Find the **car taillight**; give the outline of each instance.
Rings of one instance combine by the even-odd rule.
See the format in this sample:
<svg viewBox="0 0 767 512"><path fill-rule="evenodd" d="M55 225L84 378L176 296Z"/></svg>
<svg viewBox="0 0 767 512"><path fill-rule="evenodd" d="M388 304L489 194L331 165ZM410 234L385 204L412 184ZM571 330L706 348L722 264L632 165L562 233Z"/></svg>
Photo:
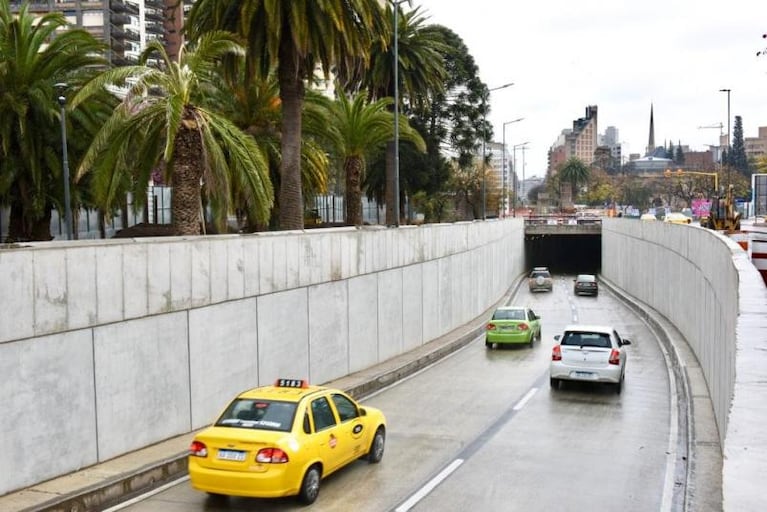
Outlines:
<svg viewBox="0 0 767 512"><path fill-rule="evenodd" d="M262 463L288 463L288 457L286 453L282 450L277 448L263 448L257 453L256 457L256 461Z"/></svg>
<svg viewBox="0 0 767 512"><path fill-rule="evenodd" d="M614 365L620 365L620 351L617 349L612 349L609 360L609 364Z"/></svg>
<svg viewBox="0 0 767 512"><path fill-rule="evenodd" d="M486 325L486 330L495 330L496 328L495 324L491 323L490 323Z"/></svg>
<svg viewBox="0 0 767 512"><path fill-rule="evenodd" d="M208 453L207 448L205 444L196 440L191 443L190 450L190 455L201 457L207 457Z"/></svg>
<svg viewBox="0 0 767 512"><path fill-rule="evenodd" d="M524 323L521 323L517 326L519 330L525 331L529 329L529 328L528 324Z"/></svg>
<svg viewBox="0 0 767 512"><path fill-rule="evenodd" d="M561 352L561 348L559 345L555 345L552 350L552 361L559 361L562 359Z"/></svg>

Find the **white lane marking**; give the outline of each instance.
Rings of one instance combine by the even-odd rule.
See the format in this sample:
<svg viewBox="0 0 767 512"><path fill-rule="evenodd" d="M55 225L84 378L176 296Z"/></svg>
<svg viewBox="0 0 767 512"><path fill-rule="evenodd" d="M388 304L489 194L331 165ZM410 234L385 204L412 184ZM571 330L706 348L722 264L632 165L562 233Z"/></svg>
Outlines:
<svg viewBox="0 0 767 512"><path fill-rule="evenodd" d="M411 496L401 505L395 509L395 512L407 512L421 500L425 497L438 485L460 466L465 461L462 459L455 459L451 464L446 467L437 475L425 485Z"/></svg>
<svg viewBox="0 0 767 512"><path fill-rule="evenodd" d="M107 509L102 512L116 512L149 498L183 482L189 480L189 476L187 475L170 482L141 495Z"/></svg>
<svg viewBox="0 0 767 512"><path fill-rule="evenodd" d="M515 404L513 408L514 411L518 411L523 408L526 404L534 395L539 388L533 387L526 394L526 395Z"/></svg>

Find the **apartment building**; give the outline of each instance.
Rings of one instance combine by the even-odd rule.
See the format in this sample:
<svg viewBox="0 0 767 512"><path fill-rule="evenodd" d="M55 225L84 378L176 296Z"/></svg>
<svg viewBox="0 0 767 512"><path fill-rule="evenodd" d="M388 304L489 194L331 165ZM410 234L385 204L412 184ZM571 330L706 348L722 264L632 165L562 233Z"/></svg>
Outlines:
<svg viewBox="0 0 767 512"><path fill-rule="evenodd" d="M758 127L758 137L745 137L744 142L745 150L747 158L751 159L760 156L767 155L767 126Z"/></svg>
<svg viewBox="0 0 767 512"><path fill-rule="evenodd" d="M165 20L164 12L165 6L164 0L32 0L29 4L29 12L33 13L62 12L70 24L85 29L99 39L107 43L108 47L107 57L113 65L123 65L135 63L140 53L149 41L162 38L167 45L169 41L178 46L184 14L191 7L192 0L185 0L179 7L180 16L169 16L169 20ZM10 4L13 10L19 10L24 1L11 0Z"/></svg>
<svg viewBox="0 0 767 512"><path fill-rule="evenodd" d="M588 165L593 163L598 140L598 108L595 104L586 107L584 117L574 120L572 129L563 130L549 151L549 172L555 172L558 166L572 157L577 157Z"/></svg>

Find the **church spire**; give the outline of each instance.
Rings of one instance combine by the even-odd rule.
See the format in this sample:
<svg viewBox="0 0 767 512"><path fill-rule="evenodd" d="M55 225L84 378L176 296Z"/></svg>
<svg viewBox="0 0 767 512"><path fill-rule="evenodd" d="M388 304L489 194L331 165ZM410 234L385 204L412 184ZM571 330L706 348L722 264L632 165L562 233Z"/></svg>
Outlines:
<svg viewBox="0 0 767 512"><path fill-rule="evenodd" d="M655 150L654 131L654 122L653 109L653 105L651 102L650 120L649 133L649 137L647 151L647 155L651 155Z"/></svg>

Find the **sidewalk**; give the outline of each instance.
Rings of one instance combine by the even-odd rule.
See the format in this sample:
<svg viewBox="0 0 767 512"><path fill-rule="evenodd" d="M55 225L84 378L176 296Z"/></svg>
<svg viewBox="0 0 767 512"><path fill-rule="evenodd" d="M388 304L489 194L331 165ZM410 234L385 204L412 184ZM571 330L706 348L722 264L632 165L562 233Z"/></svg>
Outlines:
<svg viewBox="0 0 767 512"><path fill-rule="evenodd" d="M87 512L104 509L168 483L186 475L188 448L194 436L194 432L167 440L137 451L25 489L0 497L0 510L4 512ZM471 342L484 331L485 322L497 306L506 302L516 289L518 281L501 300L470 323L416 349L371 368L349 375L325 384L326 386L344 390L357 399L379 390L426 367Z"/></svg>

